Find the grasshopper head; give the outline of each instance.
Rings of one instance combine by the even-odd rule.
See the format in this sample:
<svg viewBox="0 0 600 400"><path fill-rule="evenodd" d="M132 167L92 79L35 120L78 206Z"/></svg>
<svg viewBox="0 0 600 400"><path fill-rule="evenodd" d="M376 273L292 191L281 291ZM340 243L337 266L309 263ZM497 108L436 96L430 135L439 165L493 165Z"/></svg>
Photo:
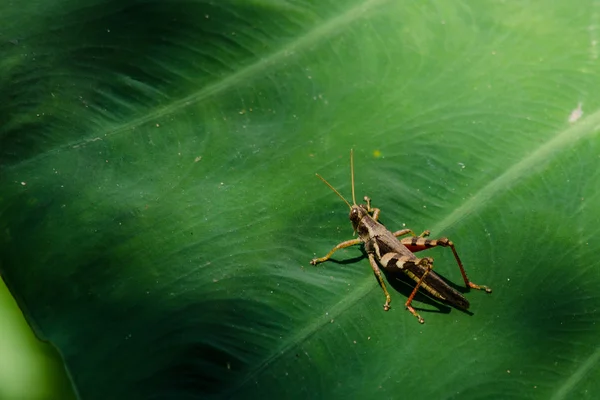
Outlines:
<svg viewBox="0 0 600 400"><path fill-rule="evenodd" d="M358 205L355 204L351 206L350 211L349 218L353 226L354 232L358 232L359 225L361 221L368 213L366 206L362 204Z"/></svg>

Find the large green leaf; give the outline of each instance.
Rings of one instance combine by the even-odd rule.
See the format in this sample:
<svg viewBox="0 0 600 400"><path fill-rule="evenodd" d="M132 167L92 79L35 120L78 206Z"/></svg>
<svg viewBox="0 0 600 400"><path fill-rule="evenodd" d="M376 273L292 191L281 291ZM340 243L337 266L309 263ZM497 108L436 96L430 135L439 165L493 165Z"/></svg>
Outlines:
<svg viewBox="0 0 600 400"><path fill-rule="evenodd" d="M0 272L38 335L58 347L80 396L86 399L204 398L214 396L289 398L596 398L600 392L600 281L597 234L600 217L600 155L599 3L595 1L466 2L454 1L101 1L0 5L2 33L1 90ZM495 293L467 292L472 314L452 309L422 296L415 301L427 323L420 325L402 306L412 288L398 276L388 275L393 309L383 312L383 295L360 249L340 250L335 262L310 267L309 260L352 236L347 207L313 175L318 171L346 196L350 194L349 149L354 147L358 196L370 195L389 229L432 230L432 237L449 236L455 243L472 281L490 285ZM459 285L461 279L449 249L433 249L437 271Z"/></svg>

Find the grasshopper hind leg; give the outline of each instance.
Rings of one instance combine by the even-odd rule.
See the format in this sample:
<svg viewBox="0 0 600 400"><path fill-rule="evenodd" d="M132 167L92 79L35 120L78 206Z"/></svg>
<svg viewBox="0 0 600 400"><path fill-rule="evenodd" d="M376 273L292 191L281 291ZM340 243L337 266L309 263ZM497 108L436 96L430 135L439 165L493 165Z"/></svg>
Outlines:
<svg viewBox="0 0 600 400"><path fill-rule="evenodd" d="M469 280L466 272L456 250L453 242L447 238L444 237L439 239L427 239L424 237L428 235L429 231L425 231L421 236L417 237L415 236L402 239L399 241L413 253L435 247L439 246L444 247L449 247L453 253L453 254L458 265L466 287L479 290L483 290L488 293L493 292L488 286L475 284ZM427 235L423 234L427 233Z"/></svg>
<svg viewBox="0 0 600 400"><path fill-rule="evenodd" d="M424 324L424 320L415 310L411 305L412 301L420 288L426 277L433 268L433 259L429 257L426 257L419 260L418 263L426 267L425 271L419 280L413 291L407 300L405 304L406 309L414 316L418 319L419 323Z"/></svg>

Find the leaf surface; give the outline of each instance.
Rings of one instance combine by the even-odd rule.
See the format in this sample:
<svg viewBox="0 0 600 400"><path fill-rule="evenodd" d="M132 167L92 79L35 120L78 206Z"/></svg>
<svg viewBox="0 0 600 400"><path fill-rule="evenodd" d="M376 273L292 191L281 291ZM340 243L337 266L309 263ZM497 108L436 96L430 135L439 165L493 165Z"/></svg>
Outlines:
<svg viewBox="0 0 600 400"><path fill-rule="evenodd" d="M0 272L38 335L58 347L81 398L316 398L594 398L599 391L600 280L597 237L600 215L598 25L598 2L543 1L509 4L503 2L289 1L245 2L60 1L20 10L1 5L4 56L0 63L3 102L0 106ZM370 195L388 229L432 230L432 237L449 236L455 243L472 281L493 287L493 295L470 290L471 315L419 296L415 304L427 322L421 326L402 306L412 289L401 277L388 274L393 309L383 312L384 298L360 249L341 250L332 262L313 267L308 262L352 235L346 206L313 175L317 172L350 198L349 148L355 148L357 198ZM437 271L460 287L460 274L448 249L432 249Z"/></svg>

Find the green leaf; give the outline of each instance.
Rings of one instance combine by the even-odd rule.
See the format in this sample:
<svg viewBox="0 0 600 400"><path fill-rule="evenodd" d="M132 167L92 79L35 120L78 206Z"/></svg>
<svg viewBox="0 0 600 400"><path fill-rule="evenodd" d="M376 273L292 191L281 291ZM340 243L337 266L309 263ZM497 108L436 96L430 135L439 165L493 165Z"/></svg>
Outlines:
<svg viewBox="0 0 600 400"><path fill-rule="evenodd" d="M599 9L595 1L480 2L388 1L101 1L62 1L23 6L0 5L2 36L0 127L0 272L38 335L59 348L79 395L84 399L235 398L595 398L599 392L600 279L598 255L600 155ZM431 230L433 238L447 236L454 241L471 280L493 287L494 293L466 292L472 313L461 312L419 295L414 303L427 323L420 325L403 307L413 287L394 274L387 275L393 309L383 312L384 299L366 259L357 247L337 252L334 261L314 267L308 262L353 235L346 206L313 175L319 172L346 197L350 197L349 148L355 148L357 198L370 195L388 229ZM436 271L460 287L462 280L449 249L432 249Z"/></svg>

